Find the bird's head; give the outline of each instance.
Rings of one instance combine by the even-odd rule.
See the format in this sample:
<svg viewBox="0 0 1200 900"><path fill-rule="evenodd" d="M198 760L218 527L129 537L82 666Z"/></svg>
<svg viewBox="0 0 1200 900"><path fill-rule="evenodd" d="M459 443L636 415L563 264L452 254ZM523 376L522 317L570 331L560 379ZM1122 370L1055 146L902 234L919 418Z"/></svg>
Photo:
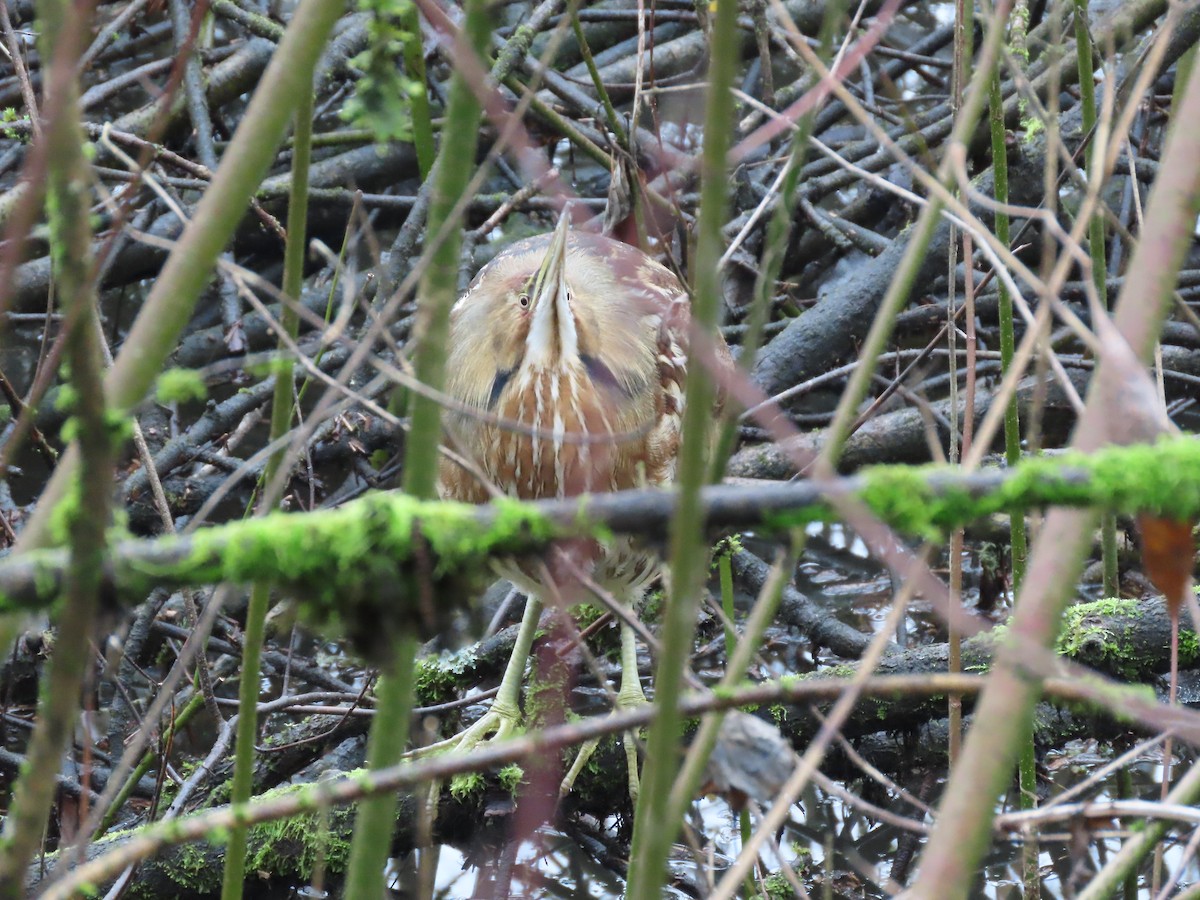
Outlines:
<svg viewBox="0 0 1200 900"><path fill-rule="evenodd" d="M517 293L516 304L527 327L520 329L524 334L524 358L527 364L548 368L575 363L581 355L579 310L573 301L572 287L568 279L568 243L570 219L565 209L554 231L539 266Z"/></svg>
<svg viewBox="0 0 1200 900"><path fill-rule="evenodd" d="M572 234L568 215L564 212L553 232L515 244L485 267L453 309L448 374L451 391L466 402L486 409L494 406L505 386L523 367L548 370L580 369L603 382L612 383L623 376L628 386L641 381L654 356L646 343L643 310L622 293L605 252L636 252L604 237Z"/></svg>

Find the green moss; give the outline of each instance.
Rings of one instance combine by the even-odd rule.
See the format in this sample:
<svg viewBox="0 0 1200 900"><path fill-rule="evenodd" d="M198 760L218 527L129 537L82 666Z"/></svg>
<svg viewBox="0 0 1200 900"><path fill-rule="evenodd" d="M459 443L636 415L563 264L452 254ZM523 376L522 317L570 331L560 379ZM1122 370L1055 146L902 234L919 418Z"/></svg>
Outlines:
<svg viewBox="0 0 1200 900"><path fill-rule="evenodd" d="M482 774L472 772L456 775L452 777L449 787L452 797L461 802L481 793L485 786L486 782Z"/></svg>
<svg viewBox="0 0 1200 900"><path fill-rule="evenodd" d="M24 121L24 117L19 114L14 107L5 107L0 112L0 123L5 127L0 127L0 133L9 140L18 141L25 143L30 140L30 131L11 127L13 123Z"/></svg>
<svg viewBox="0 0 1200 900"><path fill-rule="evenodd" d="M497 777L502 788L515 797L518 789L523 781L524 771L521 766L515 763L510 763L500 769L497 773Z"/></svg>
<svg viewBox="0 0 1200 900"><path fill-rule="evenodd" d="M1063 627L1056 645L1057 653L1073 658L1079 657L1092 664L1101 664L1126 681L1135 681L1146 678L1160 665L1161 653L1152 647L1145 653L1138 652L1136 643L1122 634L1124 630L1133 631L1141 609L1139 602L1131 599L1109 598L1070 607L1064 615ZM1195 633L1181 622L1179 647L1181 664L1188 665L1195 661L1200 651L1200 646Z"/></svg>
<svg viewBox="0 0 1200 900"><path fill-rule="evenodd" d="M1041 119L1037 116L1022 117L1022 125L1024 133L1024 140L1026 144L1033 143L1038 136L1045 130L1045 126Z"/></svg>
<svg viewBox="0 0 1200 900"><path fill-rule="evenodd" d="M723 557L731 557L744 549L740 534L733 534L725 537L718 541L714 546L712 550L711 557L712 561L711 568L715 570L719 563L719 560Z"/></svg>
<svg viewBox="0 0 1200 900"><path fill-rule="evenodd" d="M78 392L76 388L69 383L64 383L59 386L54 402L55 410L62 412L69 412L75 408L78 402Z"/></svg>
<svg viewBox="0 0 1200 900"><path fill-rule="evenodd" d="M220 867L214 865L214 858L204 844L190 843L179 846L176 851L163 859L162 864L164 873L169 880L183 888L202 894L220 891L222 876Z"/></svg>
<svg viewBox="0 0 1200 900"><path fill-rule="evenodd" d="M795 896L795 892L787 878L781 873L774 873L767 876L762 882L767 900L784 900Z"/></svg>
<svg viewBox="0 0 1200 900"><path fill-rule="evenodd" d="M1101 623L1105 620L1117 617L1133 617L1136 613L1136 602L1109 599L1071 607L1065 612L1061 631L1056 644L1056 652L1072 659L1086 652L1094 658L1098 647L1100 659L1119 659L1121 654L1120 647L1111 631ZM1120 669L1129 668L1121 664Z"/></svg>
<svg viewBox="0 0 1200 900"><path fill-rule="evenodd" d="M190 538L189 553L172 558L169 538L154 543L157 563L130 563L127 556L118 557L117 581L132 595L159 584L268 581L296 596L310 625L339 623L369 657L389 653L395 636L419 626L425 633L443 626L447 607L431 602L434 597L472 595L489 573L492 558L536 549L559 537L603 538L608 530L589 519L583 498L572 521L552 521L533 506L509 499L495 501L482 515L478 507L448 502L421 502L402 495L380 493L336 509L304 514L280 513L200 531ZM1003 478L965 488L957 471L946 467L885 466L864 470L859 476L858 497L880 518L903 533L934 539L964 522L1004 511L1055 505L1092 506L1126 514L1144 511L1184 521L1200 516L1200 441L1184 437L1164 440L1152 446L1111 447L1092 455L1071 454L1025 459ZM763 530L786 531L834 515L825 504L816 504L767 516ZM67 498L54 513L54 535L61 541L75 501ZM648 598L643 618L654 622L660 611L661 593Z"/></svg>
<svg viewBox="0 0 1200 900"><path fill-rule="evenodd" d="M642 621L647 624L657 624L661 619L662 611L665 600L665 592L661 589L655 589L647 594L642 606L641 617Z"/></svg>
<svg viewBox="0 0 1200 900"><path fill-rule="evenodd" d="M402 495L380 493L320 514L277 513L195 533L187 556L156 566L145 564L129 568L121 574L136 586L140 577L148 584L165 575L186 583L272 581L296 596L305 619L318 626L337 622L367 656L377 659L389 652L397 635L416 626L428 632L440 626L435 617L446 611L429 602L429 598L474 593L489 575L491 557L547 542L562 530L534 509L514 501L497 501L488 520L479 516L477 506L446 502L421 502Z"/></svg>
<svg viewBox="0 0 1200 900"><path fill-rule="evenodd" d="M522 24L513 32L512 42L519 46L527 48L532 45L533 40L536 36L536 32L527 24Z"/></svg>
<svg viewBox="0 0 1200 900"><path fill-rule="evenodd" d="M602 606L590 603L583 603L572 608L572 616L580 630L584 630L608 611Z"/></svg>
<svg viewBox="0 0 1200 900"><path fill-rule="evenodd" d="M158 377L156 384L156 396L159 403L198 401L204 400L208 395L208 387L201 373L195 369L173 368L165 371Z"/></svg>
<svg viewBox="0 0 1200 900"><path fill-rule="evenodd" d="M49 529L51 541L54 545L62 545L68 543L70 525L78 514L80 503L80 482L76 479L71 482L59 503L51 510L49 520Z"/></svg>
<svg viewBox="0 0 1200 900"><path fill-rule="evenodd" d="M368 458L368 462L374 470L381 471L392 457L393 453L387 450L379 449L371 453Z"/></svg>
<svg viewBox="0 0 1200 900"><path fill-rule="evenodd" d="M256 825L249 831L247 866L248 871L260 870L280 875L289 875L299 878L310 878L318 860L323 859L327 870L334 872L344 871L349 857L349 841L334 836L339 833L350 833L354 812L352 808L332 808ZM288 786L265 793L264 797L300 791L312 791L313 785Z"/></svg>
<svg viewBox="0 0 1200 900"><path fill-rule="evenodd" d="M1108 448L1094 454L1071 453L1026 459L1009 471L1008 476L989 490L967 489L946 466L883 466L868 468L859 475L862 485L856 494L872 512L896 530L923 538L938 539L953 527L1000 512L1053 505L1092 506L1127 515L1144 511L1182 520L1193 519L1200 511L1200 442L1186 436L1162 440L1155 444ZM828 518L829 511L811 506L769 517L768 526L778 530Z"/></svg>
<svg viewBox="0 0 1200 900"><path fill-rule="evenodd" d="M848 680L853 678L858 674L858 669L856 665L844 663L822 668L819 672L807 673L798 677L804 680L810 679L825 680L831 678Z"/></svg>
<svg viewBox="0 0 1200 900"><path fill-rule="evenodd" d="M1200 640L1194 631L1184 626L1181 618L1178 640L1178 649L1180 664L1187 664L1195 661L1200 655Z"/></svg>
<svg viewBox="0 0 1200 900"><path fill-rule="evenodd" d="M464 650L457 653L437 656L424 657L417 662L415 673L415 683L417 696L422 705L434 705L446 702L454 698L458 690L463 687L468 675L473 672L478 658L472 650Z"/></svg>
<svg viewBox="0 0 1200 900"><path fill-rule="evenodd" d="M732 686L719 684L712 687L712 693L715 699L730 699L734 697L737 689L746 686L746 682L737 686Z"/></svg>

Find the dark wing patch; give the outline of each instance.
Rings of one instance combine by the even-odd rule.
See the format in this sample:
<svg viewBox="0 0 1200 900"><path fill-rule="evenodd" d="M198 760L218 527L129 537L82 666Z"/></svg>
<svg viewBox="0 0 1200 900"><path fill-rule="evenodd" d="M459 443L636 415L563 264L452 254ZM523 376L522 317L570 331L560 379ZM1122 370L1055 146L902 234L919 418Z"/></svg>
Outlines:
<svg viewBox="0 0 1200 900"><path fill-rule="evenodd" d="M619 380L608 366L594 356L581 354L580 358L593 383L626 396L632 397L636 392Z"/></svg>
<svg viewBox="0 0 1200 900"><path fill-rule="evenodd" d="M512 370L498 371L494 379L487 407L489 411L494 410L502 392L513 374Z"/></svg>

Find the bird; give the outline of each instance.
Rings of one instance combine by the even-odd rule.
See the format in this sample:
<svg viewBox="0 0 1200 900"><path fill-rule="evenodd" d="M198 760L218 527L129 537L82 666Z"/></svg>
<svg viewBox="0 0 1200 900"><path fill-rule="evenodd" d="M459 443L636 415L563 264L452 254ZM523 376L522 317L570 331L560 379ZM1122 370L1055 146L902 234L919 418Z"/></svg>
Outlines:
<svg viewBox="0 0 1200 900"><path fill-rule="evenodd" d="M670 485L675 478L684 409L691 321L688 291L674 273L637 248L608 237L572 228L565 209L554 231L515 242L484 266L452 309L446 363L446 391L459 405L444 418L445 438L456 454L442 456L438 491L444 499L480 504L498 495L533 500ZM520 723L520 687L546 593L555 589L545 562L503 560L495 568L528 595L527 604L511 658L490 711L460 736L458 748L511 735ZM621 540L590 548L590 576L618 599L635 607L663 567L655 551ZM647 703L638 677L635 632L621 623L621 685L616 698L617 710ZM638 785L636 746L626 734L631 799L636 800ZM714 356L721 365L733 365L727 345L717 335ZM564 793L582 765L578 759L562 783Z"/></svg>

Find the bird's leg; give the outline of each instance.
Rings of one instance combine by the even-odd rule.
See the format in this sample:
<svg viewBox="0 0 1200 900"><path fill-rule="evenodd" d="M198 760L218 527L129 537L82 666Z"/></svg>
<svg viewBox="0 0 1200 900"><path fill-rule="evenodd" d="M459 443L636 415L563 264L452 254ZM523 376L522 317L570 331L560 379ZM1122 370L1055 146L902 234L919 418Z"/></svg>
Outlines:
<svg viewBox="0 0 1200 900"><path fill-rule="evenodd" d="M621 685L616 698L614 713L634 709L648 702L642 689L638 670L636 637L633 629L626 622L620 625L621 645ZM622 736L627 761L629 794L632 803L636 804L640 789L640 780L636 734L627 731ZM560 798L569 793L576 779L598 746L598 740L592 740L582 746L574 762L560 784Z"/></svg>
<svg viewBox="0 0 1200 900"><path fill-rule="evenodd" d="M638 670L636 638L632 627L625 623L621 624L621 654L622 682L617 697L617 710L622 711L634 709L648 702L642 689ZM635 806L640 792L640 778L636 734L632 731L625 731L622 736L627 762L629 792L631 801Z"/></svg>
<svg viewBox="0 0 1200 900"><path fill-rule="evenodd" d="M526 666L537 630L542 608L541 600L534 594L529 594L516 640L498 692L491 707L490 712L516 722L520 716L520 692Z"/></svg>
<svg viewBox="0 0 1200 900"><path fill-rule="evenodd" d="M488 711L478 720L459 734L421 749L420 756L452 749L461 752L469 751L486 740L504 740L515 732L521 721L520 694L525 668L536 634L542 608L541 600L532 592L528 597L517 636L498 691Z"/></svg>

